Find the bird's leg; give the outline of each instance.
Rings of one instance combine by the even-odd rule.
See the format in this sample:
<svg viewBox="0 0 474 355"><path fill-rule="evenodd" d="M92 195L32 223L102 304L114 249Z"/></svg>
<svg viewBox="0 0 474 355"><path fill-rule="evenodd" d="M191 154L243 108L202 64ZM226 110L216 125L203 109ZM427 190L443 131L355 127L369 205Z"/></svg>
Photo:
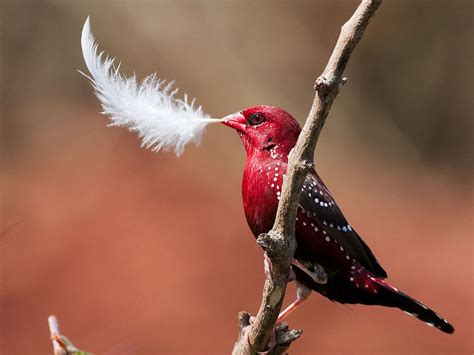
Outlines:
<svg viewBox="0 0 474 355"><path fill-rule="evenodd" d="M281 321L285 318L291 313L308 298L311 293L312 290L308 287L304 285L297 281L296 282L297 291L296 294L296 300L293 302L286 308L280 313L277 322Z"/></svg>
<svg viewBox="0 0 474 355"><path fill-rule="evenodd" d="M316 263L312 264L314 271L309 270L303 263L298 260L294 258L293 257L292 264L308 275L315 283L322 284L326 284L327 282L327 275L323 268L323 267Z"/></svg>

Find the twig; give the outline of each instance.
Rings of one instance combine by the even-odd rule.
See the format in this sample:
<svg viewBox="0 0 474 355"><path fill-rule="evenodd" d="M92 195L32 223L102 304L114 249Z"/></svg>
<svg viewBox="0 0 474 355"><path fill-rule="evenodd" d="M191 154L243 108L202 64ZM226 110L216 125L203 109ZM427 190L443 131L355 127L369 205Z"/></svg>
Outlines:
<svg viewBox="0 0 474 355"><path fill-rule="evenodd" d="M314 166L313 158L316 144L333 102L339 91L347 79L343 77L343 73L352 52L362 37L370 19L383 0L362 0L352 17L342 26L340 35L325 69L316 81L314 88L316 92L310 112L296 145L290 155L289 162L276 217L273 228L269 233L260 235L256 242L264 249L272 267L266 267L266 278L263 291L261 306L253 322L249 322L251 318L248 313L241 313L239 317L239 338L234 346L233 354L255 354L267 350L272 354L278 354L285 353L291 343L301 335L301 331L289 330L285 325L276 327L276 340L271 338L284 299L289 271L296 246L294 233L295 227L296 210L302 185L307 174ZM273 345L268 346L271 339ZM280 339L277 338L280 329Z"/></svg>
<svg viewBox="0 0 474 355"><path fill-rule="evenodd" d="M60 333L58 321L56 316L55 315L51 315L48 317L48 321L51 339L53 346L53 350L55 355L66 355L67 351L61 346L58 340L60 335Z"/></svg>
<svg viewBox="0 0 474 355"><path fill-rule="evenodd" d="M60 333L58 322L56 316L50 315L48 318L48 322L50 331L50 335L53 345L54 355L94 355L90 353L83 350L78 349L68 338Z"/></svg>

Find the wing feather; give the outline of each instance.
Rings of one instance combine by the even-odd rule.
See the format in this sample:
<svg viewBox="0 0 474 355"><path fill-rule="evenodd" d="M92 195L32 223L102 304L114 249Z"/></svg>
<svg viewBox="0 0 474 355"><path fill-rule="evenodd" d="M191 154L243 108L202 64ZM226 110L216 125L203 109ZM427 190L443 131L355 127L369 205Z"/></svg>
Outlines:
<svg viewBox="0 0 474 355"><path fill-rule="evenodd" d="M316 172L307 175L300 198L299 205L306 213L311 218L315 219L325 229L328 234L334 238L362 265L379 277L387 277L387 274L375 257L373 253L367 245L351 226L347 221L328 189L322 182Z"/></svg>

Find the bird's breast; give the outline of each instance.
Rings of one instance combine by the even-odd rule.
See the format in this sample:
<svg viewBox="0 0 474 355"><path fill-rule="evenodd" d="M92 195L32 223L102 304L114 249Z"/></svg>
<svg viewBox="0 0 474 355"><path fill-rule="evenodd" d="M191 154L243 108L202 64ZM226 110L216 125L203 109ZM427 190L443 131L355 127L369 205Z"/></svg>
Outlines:
<svg viewBox="0 0 474 355"><path fill-rule="evenodd" d="M273 160L265 164L263 164L251 160L246 162L242 185L242 191L244 210L249 226L255 236L267 232L272 228L278 206L278 202L280 197L283 179L286 173L287 166L284 162Z"/></svg>

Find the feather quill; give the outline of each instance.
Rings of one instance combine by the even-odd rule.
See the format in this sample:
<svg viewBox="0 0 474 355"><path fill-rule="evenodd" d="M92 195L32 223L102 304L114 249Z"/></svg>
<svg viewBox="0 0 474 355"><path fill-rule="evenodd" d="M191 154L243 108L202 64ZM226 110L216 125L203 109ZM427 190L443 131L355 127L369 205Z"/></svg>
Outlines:
<svg viewBox="0 0 474 355"><path fill-rule="evenodd" d="M109 116L112 126L120 126L137 133L142 140L142 146L156 152L162 149L167 150L174 150L177 156L181 156L185 145L191 142L199 145L206 126L210 123L222 121L218 119L213 119L203 112L201 106L195 107L193 99L189 102L186 94L182 100L175 97L178 90L173 88L173 82L168 83L157 78L155 74L148 76L139 84L135 75L128 78L119 73L119 67L114 67L114 58L104 57L104 52L98 52L98 48L90 28L90 21L88 17L82 31L81 43L84 60L91 76L81 73L89 78L103 109L103 114Z"/></svg>

